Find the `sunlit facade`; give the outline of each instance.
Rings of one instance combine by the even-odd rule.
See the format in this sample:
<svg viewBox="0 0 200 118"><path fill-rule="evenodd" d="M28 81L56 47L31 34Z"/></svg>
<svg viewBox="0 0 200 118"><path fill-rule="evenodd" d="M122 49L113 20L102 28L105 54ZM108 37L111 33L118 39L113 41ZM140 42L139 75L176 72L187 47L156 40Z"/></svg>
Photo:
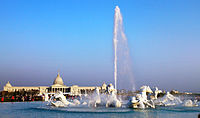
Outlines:
<svg viewBox="0 0 200 118"><path fill-rule="evenodd" d="M53 94L57 92L57 91L61 91L65 94L74 95L87 94L94 90L97 87L95 86L89 86L81 87L77 85L69 86L64 85L63 79L61 77L59 73L58 73L56 78L55 79L53 83L53 85L49 86L12 86L8 80L7 84L4 87L4 91L12 92L19 91L25 91L38 90L40 95L48 93L49 94ZM104 91L106 90L106 86L107 86L104 82L101 87L100 85L99 87L98 87L100 91Z"/></svg>

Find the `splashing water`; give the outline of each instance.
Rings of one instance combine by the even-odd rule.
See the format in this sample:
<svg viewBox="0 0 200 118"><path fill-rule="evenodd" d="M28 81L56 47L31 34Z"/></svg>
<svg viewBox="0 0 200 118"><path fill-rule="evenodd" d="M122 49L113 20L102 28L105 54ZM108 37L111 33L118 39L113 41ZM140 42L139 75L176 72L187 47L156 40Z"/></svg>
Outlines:
<svg viewBox="0 0 200 118"><path fill-rule="evenodd" d="M129 51L127 39L124 32L123 27L123 19L118 6L117 5L115 9L114 24L114 34L113 38L114 50L114 73L115 89L117 89L117 82L118 80L121 86L119 87L125 89L130 89L135 90L135 86L133 78L133 74L132 72L130 56ZM125 85L124 87L122 86Z"/></svg>
<svg viewBox="0 0 200 118"><path fill-rule="evenodd" d="M51 98L48 103L48 105L54 106L57 107L74 107L81 106L98 107L98 106L105 107L121 107L122 105L122 101L119 100L116 94L116 91L112 85L111 83L108 87L107 85L107 89L105 93L100 94L98 87L96 87L93 93L89 95L85 96L80 96L81 100L75 99L73 101L67 100L63 93L60 91L59 91L53 96Z"/></svg>

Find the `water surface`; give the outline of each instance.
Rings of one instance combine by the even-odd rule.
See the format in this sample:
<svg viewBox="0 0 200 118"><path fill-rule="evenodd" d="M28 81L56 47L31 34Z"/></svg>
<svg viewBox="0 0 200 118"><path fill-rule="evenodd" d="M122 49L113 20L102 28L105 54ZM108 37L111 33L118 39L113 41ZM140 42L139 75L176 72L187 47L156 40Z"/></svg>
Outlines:
<svg viewBox="0 0 200 118"><path fill-rule="evenodd" d="M200 107L158 107L155 109L144 109L144 110L124 108L98 108L80 107L60 108L51 107L46 105L48 103L44 102L17 102L13 103L0 103L0 117L5 118L14 118L18 117L21 118L25 118L30 117L28 118L33 118L37 117L38 118L54 118L52 117L62 118L66 117L71 118L120 118L174 118L172 117L179 118L197 118L197 117L200 112Z"/></svg>

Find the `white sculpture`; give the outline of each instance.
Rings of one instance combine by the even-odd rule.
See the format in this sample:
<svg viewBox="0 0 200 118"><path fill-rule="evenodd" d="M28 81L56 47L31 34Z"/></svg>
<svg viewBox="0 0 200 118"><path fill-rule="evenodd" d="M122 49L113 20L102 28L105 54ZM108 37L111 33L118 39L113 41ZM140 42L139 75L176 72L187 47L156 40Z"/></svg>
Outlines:
<svg viewBox="0 0 200 118"><path fill-rule="evenodd" d="M153 108L155 108L155 106L153 102L153 101L147 99L147 93L153 93L150 87L148 86L143 86L139 89L141 89L141 94L137 94L136 97L132 97L128 104L129 107L134 108L143 108L141 109L146 108L150 108L148 107Z"/></svg>
<svg viewBox="0 0 200 118"><path fill-rule="evenodd" d="M106 88L106 90L107 94L100 94L98 87L96 87L94 92L90 97L88 105L94 107L102 106L111 107L121 107L121 103L120 100L117 99L117 95L116 95L117 93L116 88L115 90L112 84L109 84Z"/></svg>
<svg viewBox="0 0 200 118"><path fill-rule="evenodd" d="M155 88L154 95L155 93L154 99L157 99L158 94L163 92L156 87Z"/></svg>
<svg viewBox="0 0 200 118"><path fill-rule="evenodd" d="M115 91L112 91L108 96L107 98L106 107L121 107L122 104L121 103L117 98L116 93Z"/></svg>
<svg viewBox="0 0 200 118"><path fill-rule="evenodd" d="M183 106L189 107L193 107L198 106L197 101L198 100L191 101L193 100L185 100L183 104Z"/></svg>
<svg viewBox="0 0 200 118"><path fill-rule="evenodd" d="M51 105L55 106L56 107L66 107L70 105L71 106L75 106L75 104L70 102L66 100L66 98L60 90L59 92L58 92L53 96L52 97L50 101ZM58 99L58 101L54 101L54 99Z"/></svg>
<svg viewBox="0 0 200 118"><path fill-rule="evenodd" d="M107 93L110 94L112 93L110 92L115 92L116 94L117 91L112 84L109 84L106 88Z"/></svg>
<svg viewBox="0 0 200 118"><path fill-rule="evenodd" d="M122 102L117 97L117 90L115 89L114 88L112 84L110 84L105 88L107 88L105 94L100 94L99 89L100 88L96 87L93 94L91 95L81 97L80 100L76 99L75 98L72 102L68 101L61 91L57 92L54 96L53 95L49 101L50 104L56 107L64 107L73 106L86 105L94 107L102 106L107 107L122 107ZM199 102L198 104L197 100L191 101L193 100L186 100L183 102L177 97L174 96L168 92L162 97L157 98L158 93L159 93L163 92L156 87L155 88L155 92L154 90L155 98L153 99L149 99L149 93L153 93L150 87L148 86L143 86L139 89L141 89L141 93L131 98L127 105L131 108L138 108L142 109L147 108L155 108L155 105L161 106L160 105L164 106L179 105L190 107L198 106Z"/></svg>
<svg viewBox="0 0 200 118"><path fill-rule="evenodd" d="M72 102L68 101L61 91L57 92L54 96L52 96L49 102L52 105L58 107L66 107L71 106L86 105L94 107L102 106L111 107L121 107L121 105L122 105L120 100L118 100L117 96L117 92L114 88L112 84L111 83L108 87L107 85L107 94L100 94L99 89L100 88L96 87L93 94L84 98L85 99L81 98L80 97L81 101L80 101L76 99L75 98Z"/></svg>
<svg viewBox="0 0 200 118"><path fill-rule="evenodd" d="M93 95L92 95L90 100L89 101L89 106L97 107L97 106L101 104L101 99L98 87L96 87L94 92Z"/></svg>
<svg viewBox="0 0 200 118"><path fill-rule="evenodd" d="M136 97L132 97L129 103L128 104L129 107L132 108L138 108L139 102L139 100L136 100Z"/></svg>
<svg viewBox="0 0 200 118"><path fill-rule="evenodd" d="M179 98L174 96L168 92L167 91L166 95L161 98L158 99L153 102L157 105L169 106L181 104L182 102Z"/></svg>

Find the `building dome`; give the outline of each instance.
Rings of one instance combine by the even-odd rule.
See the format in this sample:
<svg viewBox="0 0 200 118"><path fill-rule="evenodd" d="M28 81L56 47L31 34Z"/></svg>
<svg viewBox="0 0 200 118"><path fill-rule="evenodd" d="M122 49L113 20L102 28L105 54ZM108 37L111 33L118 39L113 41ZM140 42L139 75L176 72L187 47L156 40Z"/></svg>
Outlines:
<svg viewBox="0 0 200 118"><path fill-rule="evenodd" d="M106 89L107 85L106 86L105 81L102 85L102 89Z"/></svg>
<svg viewBox="0 0 200 118"><path fill-rule="evenodd" d="M56 78L53 83L54 84L64 85L64 83L61 77L60 78L60 74L58 73Z"/></svg>
<svg viewBox="0 0 200 118"><path fill-rule="evenodd" d="M102 84L102 87L106 87L107 86L105 82Z"/></svg>
<svg viewBox="0 0 200 118"><path fill-rule="evenodd" d="M8 87L12 87L12 86L9 81L8 81L6 85L4 86Z"/></svg>

